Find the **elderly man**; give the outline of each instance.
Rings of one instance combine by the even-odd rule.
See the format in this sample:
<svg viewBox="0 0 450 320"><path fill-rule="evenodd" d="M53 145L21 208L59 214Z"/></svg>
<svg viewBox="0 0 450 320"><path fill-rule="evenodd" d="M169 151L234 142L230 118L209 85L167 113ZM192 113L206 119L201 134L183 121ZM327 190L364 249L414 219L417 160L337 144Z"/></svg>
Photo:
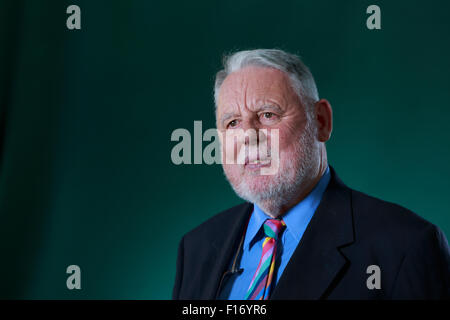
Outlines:
<svg viewBox="0 0 450 320"><path fill-rule="evenodd" d="M173 292L173 299L393 299L435 299L450 298L450 252L447 240L439 228L403 207L374 198L346 187L328 163L325 143L332 133L332 111L329 101L319 98L312 74L297 56L278 50L259 49L234 53L224 59L224 70L217 72L215 90L217 128L222 134L223 170L233 189L246 202L216 215L185 235L179 245L176 277ZM264 132L252 143L247 136L237 135L237 140L223 141L227 133L242 131ZM262 169L273 166L275 161L277 170L270 174L262 174ZM239 154L244 161L236 161Z"/></svg>

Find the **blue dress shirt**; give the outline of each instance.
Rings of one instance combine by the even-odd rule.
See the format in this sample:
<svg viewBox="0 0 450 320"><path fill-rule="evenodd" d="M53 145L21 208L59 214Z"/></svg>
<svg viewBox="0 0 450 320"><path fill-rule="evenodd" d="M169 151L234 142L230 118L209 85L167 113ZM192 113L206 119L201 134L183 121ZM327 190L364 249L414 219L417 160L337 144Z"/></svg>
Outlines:
<svg viewBox="0 0 450 320"><path fill-rule="evenodd" d="M277 251L276 268L272 281L274 281L273 288L275 287L294 251L299 243L301 238L321 200L324 192L330 180L330 171L328 166L326 171L312 191L300 202L288 211L282 218L286 224L286 229L282 232L281 243L278 243ZM253 276L255 272L262 254L262 244L264 240L264 233L261 227L266 219L273 219L267 215L255 204L251 217L248 224L245 236L241 258L239 262L239 268L243 269L242 273L238 274L233 274L225 283L219 297L221 299L236 300L240 300L244 299Z"/></svg>

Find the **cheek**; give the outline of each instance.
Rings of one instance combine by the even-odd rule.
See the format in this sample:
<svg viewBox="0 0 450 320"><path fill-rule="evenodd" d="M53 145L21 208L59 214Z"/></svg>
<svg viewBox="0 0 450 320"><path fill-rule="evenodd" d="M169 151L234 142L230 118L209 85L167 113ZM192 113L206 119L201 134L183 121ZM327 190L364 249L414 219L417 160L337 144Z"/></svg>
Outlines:
<svg viewBox="0 0 450 320"><path fill-rule="evenodd" d="M223 145L222 150L222 151L224 155L224 163L235 163L236 158L237 154L236 145L231 143L227 143Z"/></svg>
<svg viewBox="0 0 450 320"><path fill-rule="evenodd" d="M284 148L289 148L289 146L293 145L300 140L302 135L306 131L307 120L299 116L293 116L281 123L279 127L280 146L280 150Z"/></svg>
<svg viewBox="0 0 450 320"><path fill-rule="evenodd" d="M233 181L238 181L241 179L242 175L242 169L238 165L228 164L223 164L223 168L228 178Z"/></svg>
<svg viewBox="0 0 450 320"><path fill-rule="evenodd" d="M221 144L222 160L224 164L237 163L239 153L242 146L242 137L238 136L239 135L234 136L230 135L230 136L226 135L225 134L223 139L221 139Z"/></svg>
<svg viewBox="0 0 450 320"><path fill-rule="evenodd" d="M300 139L299 135L295 132L291 132L290 130L280 130L279 133L278 144L278 148L280 156L285 155L285 156L294 153L297 144ZM276 143L276 138L274 142Z"/></svg>

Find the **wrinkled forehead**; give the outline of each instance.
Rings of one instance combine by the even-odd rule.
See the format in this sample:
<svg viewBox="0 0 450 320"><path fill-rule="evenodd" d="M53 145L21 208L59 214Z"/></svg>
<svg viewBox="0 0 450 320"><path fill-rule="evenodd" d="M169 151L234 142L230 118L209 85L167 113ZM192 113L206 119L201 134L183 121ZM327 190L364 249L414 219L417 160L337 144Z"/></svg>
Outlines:
<svg viewBox="0 0 450 320"><path fill-rule="evenodd" d="M249 66L234 72L228 75L223 82L218 95L217 115L235 109L246 108L250 110L257 107L260 103L275 103L281 105L286 105L288 101L297 97L293 89L289 78L286 73L276 69L265 67Z"/></svg>

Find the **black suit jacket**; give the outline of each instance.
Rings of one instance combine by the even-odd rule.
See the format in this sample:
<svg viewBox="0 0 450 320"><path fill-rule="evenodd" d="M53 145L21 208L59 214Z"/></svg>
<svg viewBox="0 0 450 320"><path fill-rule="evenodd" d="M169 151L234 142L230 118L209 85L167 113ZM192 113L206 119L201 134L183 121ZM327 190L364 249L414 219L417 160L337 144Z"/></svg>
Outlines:
<svg viewBox="0 0 450 320"><path fill-rule="evenodd" d="M349 188L337 177L335 171L331 168L331 179L320 204L271 295L270 299L450 299L450 252L447 240L439 228L403 207L374 198ZM185 235L179 245L176 276L172 299L215 299L221 286L221 280L237 250L253 207L251 203L244 203L218 214ZM368 289L367 280L374 272L366 273L369 265L377 265L380 269L381 289Z"/></svg>

